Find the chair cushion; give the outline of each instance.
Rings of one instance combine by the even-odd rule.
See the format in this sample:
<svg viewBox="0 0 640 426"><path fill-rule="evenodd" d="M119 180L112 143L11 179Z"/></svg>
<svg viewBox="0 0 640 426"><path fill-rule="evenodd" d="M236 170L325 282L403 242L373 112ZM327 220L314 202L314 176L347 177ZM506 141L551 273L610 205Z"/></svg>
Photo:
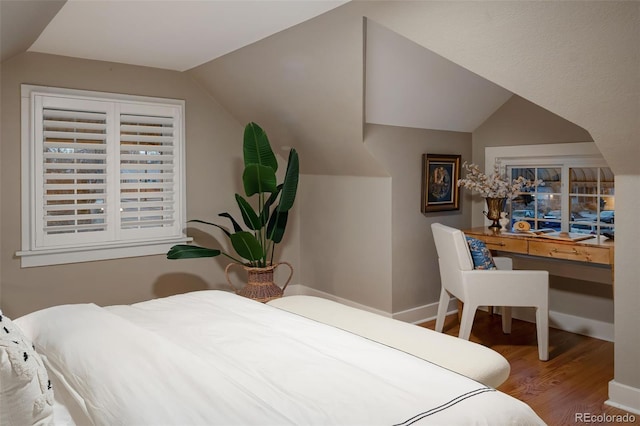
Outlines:
<svg viewBox="0 0 640 426"><path fill-rule="evenodd" d="M494 261L490 251L486 246L484 242L475 238L465 236L467 241L475 269L482 270L497 269Z"/></svg>

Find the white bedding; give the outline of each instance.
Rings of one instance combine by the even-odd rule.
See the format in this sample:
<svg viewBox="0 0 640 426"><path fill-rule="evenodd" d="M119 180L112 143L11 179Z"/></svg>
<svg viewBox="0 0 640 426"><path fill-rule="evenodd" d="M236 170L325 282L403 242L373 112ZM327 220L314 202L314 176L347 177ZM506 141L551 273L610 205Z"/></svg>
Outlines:
<svg viewBox="0 0 640 426"><path fill-rule="evenodd" d="M496 390L408 354L329 326L229 293L218 291L200 291L131 305L102 308L92 304L64 305L32 313L15 321L41 353L50 372L73 400L72 412L81 411L81 416L98 425L396 425L423 424L448 425L536 425L545 423L525 404Z"/></svg>

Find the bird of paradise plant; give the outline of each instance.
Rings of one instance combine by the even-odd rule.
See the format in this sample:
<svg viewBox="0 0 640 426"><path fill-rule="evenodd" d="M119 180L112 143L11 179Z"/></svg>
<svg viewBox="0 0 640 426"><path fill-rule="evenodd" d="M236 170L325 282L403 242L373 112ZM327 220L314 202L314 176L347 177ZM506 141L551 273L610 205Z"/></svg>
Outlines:
<svg viewBox="0 0 640 426"><path fill-rule="evenodd" d="M208 257L223 255L237 262L253 267L265 267L273 263L275 246L282 241L286 228L289 212L295 201L299 178L299 158L295 149L290 150L283 182L278 185L276 175L278 164L265 131L254 122L247 124L244 131L243 148L244 170L241 176L246 197L258 196L255 209L246 198L239 194L235 194L236 202L240 210L245 228L228 212L220 213L219 216L229 219L233 228L233 232L218 224L198 219L190 220L220 228L229 239L238 257L229 254L217 249L182 244L173 246L167 254L167 259L178 259Z"/></svg>

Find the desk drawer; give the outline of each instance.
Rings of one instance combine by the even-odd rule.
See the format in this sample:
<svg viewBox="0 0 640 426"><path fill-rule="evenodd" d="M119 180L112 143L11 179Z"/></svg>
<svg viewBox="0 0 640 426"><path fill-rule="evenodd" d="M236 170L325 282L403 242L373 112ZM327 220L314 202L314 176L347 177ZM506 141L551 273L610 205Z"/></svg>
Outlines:
<svg viewBox="0 0 640 426"><path fill-rule="evenodd" d="M545 241L529 241L529 254L539 256L561 259L602 264L610 264L609 249L584 245L569 245Z"/></svg>
<svg viewBox="0 0 640 426"><path fill-rule="evenodd" d="M527 241L523 239L496 237L484 235L474 235L472 236L483 241L484 241L487 246L490 250L495 250L509 252L514 253L527 254Z"/></svg>

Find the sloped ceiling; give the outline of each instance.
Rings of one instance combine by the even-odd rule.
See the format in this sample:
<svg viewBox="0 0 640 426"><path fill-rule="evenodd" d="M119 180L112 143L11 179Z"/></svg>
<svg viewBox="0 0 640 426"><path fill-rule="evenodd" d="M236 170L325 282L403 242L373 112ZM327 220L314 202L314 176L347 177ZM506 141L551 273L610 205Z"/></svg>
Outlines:
<svg viewBox="0 0 640 426"><path fill-rule="evenodd" d="M317 17L311 20L190 70L189 74L241 122L256 121L268 130L270 141L281 147L295 147L304 161L300 168L307 174L370 176L385 176L386 172L369 153L363 142L363 66L364 62L363 39L363 18L358 3L353 2Z"/></svg>
<svg viewBox="0 0 640 426"><path fill-rule="evenodd" d="M427 129L472 132L512 96L512 93L369 19L366 28L366 121L369 123Z"/></svg>
<svg viewBox="0 0 640 426"><path fill-rule="evenodd" d="M154 67L182 71L189 69L307 20L343 4L345 0L331 1L292 0L284 1L231 1L227 0L205 1L79 1L69 0L32 45L29 51Z"/></svg>
<svg viewBox="0 0 640 426"><path fill-rule="evenodd" d="M0 62L1 62L27 50L40 35L41 33L64 5L67 0L46 0L18 1L2 0L0 3Z"/></svg>
<svg viewBox="0 0 640 426"><path fill-rule="evenodd" d="M93 2L72 0L30 1L12 1L2 0L2 60L25 50L44 53L183 71L189 70L348 3L348 0L222 1L109 1ZM367 65L366 122L421 128L471 132L505 101L512 94L375 23L370 23L367 35Z"/></svg>
<svg viewBox="0 0 640 426"><path fill-rule="evenodd" d="M368 2L367 17L464 67L575 124L589 132L615 174L638 174L640 170L640 146L637 142L640 134L640 80L639 76L640 2L514 2L474 1L451 2L411 1L389 2Z"/></svg>

